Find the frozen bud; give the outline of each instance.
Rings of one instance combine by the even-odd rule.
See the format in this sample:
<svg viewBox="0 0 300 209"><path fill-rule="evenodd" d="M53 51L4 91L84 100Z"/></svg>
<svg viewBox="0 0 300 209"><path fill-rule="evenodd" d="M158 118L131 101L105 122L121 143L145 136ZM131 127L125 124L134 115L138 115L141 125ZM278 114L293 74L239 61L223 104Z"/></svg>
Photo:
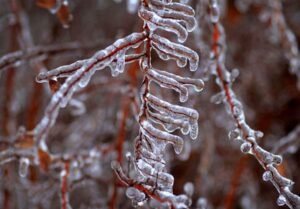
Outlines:
<svg viewBox="0 0 300 209"><path fill-rule="evenodd" d="M264 172L262 177L264 181L270 181L272 178L272 173L270 171L266 171Z"/></svg>
<svg viewBox="0 0 300 209"><path fill-rule="evenodd" d="M282 206L286 204L287 200L286 199L283 195L280 195L277 200L276 202L278 206Z"/></svg>
<svg viewBox="0 0 300 209"><path fill-rule="evenodd" d="M184 186L184 191L187 195L187 196L191 197L193 195L194 191L194 187L193 183L189 182L187 182Z"/></svg>
<svg viewBox="0 0 300 209"><path fill-rule="evenodd" d="M252 147L251 143L248 142L244 142L241 146L240 148L243 153L249 153L250 152Z"/></svg>
<svg viewBox="0 0 300 209"><path fill-rule="evenodd" d="M19 162L19 176L24 178L25 177L27 176L28 172L28 170L30 162L28 158L22 157Z"/></svg>

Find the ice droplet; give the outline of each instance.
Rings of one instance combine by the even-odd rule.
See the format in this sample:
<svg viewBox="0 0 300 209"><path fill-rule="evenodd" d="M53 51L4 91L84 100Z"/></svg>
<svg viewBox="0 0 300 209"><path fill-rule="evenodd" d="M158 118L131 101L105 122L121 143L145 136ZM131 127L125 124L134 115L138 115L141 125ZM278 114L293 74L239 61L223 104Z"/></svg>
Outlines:
<svg viewBox="0 0 300 209"><path fill-rule="evenodd" d="M274 155L273 158L273 163L277 164L278 165L282 163L282 156L278 155Z"/></svg>
<svg viewBox="0 0 300 209"><path fill-rule="evenodd" d="M127 0L127 9L128 13L132 14L136 13L137 10L139 5L139 1L137 0Z"/></svg>
<svg viewBox="0 0 300 209"><path fill-rule="evenodd" d="M187 182L184 186L184 191L187 195L187 196L191 197L193 195L194 191L194 187L193 183L189 182Z"/></svg>
<svg viewBox="0 0 300 209"><path fill-rule="evenodd" d="M266 171L264 172L262 177L264 181L270 181L272 178L272 173L270 171Z"/></svg>
<svg viewBox="0 0 300 209"><path fill-rule="evenodd" d="M237 69L233 69L230 74L230 81L233 82L234 82L239 75L239 70Z"/></svg>
<svg viewBox="0 0 300 209"><path fill-rule="evenodd" d="M255 131L255 133L254 133L256 138L262 138L264 135L264 133L260 131Z"/></svg>
<svg viewBox="0 0 300 209"><path fill-rule="evenodd" d="M282 206L285 205L287 200L286 199L283 195L280 195L277 200L276 202L278 206Z"/></svg>
<svg viewBox="0 0 300 209"><path fill-rule="evenodd" d="M19 162L19 176L23 178L27 176L28 172L28 170L30 162L28 158L22 157Z"/></svg>
<svg viewBox="0 0 300 209"><path fill-rule="evenodd" d="M249 153L251 150L252 145L248 142L244 142L241 146L240 148L243 153Z"/></svg>
<svg viewBox="0 0 300 209"><path fill-rule="evenodd" d="M204 198L202 197L197 200L196 208L199 209L206 209L208 204L207 205L207 200Z"/></svg>
<svg viewBox="0 0 300 209"><path fill-rule="evenodd" d="M241 139L240 135L240 131L237 127L236 129L230 131L228 135L229 139L232 140L237 140Z"/></svg>
<svg viewBox="0 0 300 209"><path fill-rule="evenodd" d="M209 9L211 9L210 18L211 22L216 23L219 21L220 14L219 7L217 1L218 0L211 0L210 3L211 8Z"/></svg>

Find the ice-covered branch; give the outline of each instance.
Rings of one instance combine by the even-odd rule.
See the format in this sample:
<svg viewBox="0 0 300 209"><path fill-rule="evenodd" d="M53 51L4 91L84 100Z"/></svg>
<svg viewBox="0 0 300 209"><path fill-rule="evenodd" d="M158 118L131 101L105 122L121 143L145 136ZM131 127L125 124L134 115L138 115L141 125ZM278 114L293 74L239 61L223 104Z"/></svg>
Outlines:
<svg viewBox="0 0 300 209"><path fill-rule="evenodd" d="M279 206L286 205L291 208L300 208L300 197L292 193L290 189L293 183L292 181L280 175L276 168L276 165L280 164L282 160L281 156L273 154L265 150L257 144L257 139L263 136L262 133L254 130L248 125L245 119L245 116L242 105L233 91L231 86L237 74L235 71L229 72L226 67L225 63L226 49L226 45L224 28L220 22L219 11L219 6L217 0L210 0L211 21L213 29L212 42L212 47L211 51L212 55L212 62L210 67L211 73L216 75L216 82L221 89L221 92L217 94L214 99L217 103L223 102L226 106L229 114L233 117L236 127L236 128L228 134L231 139L236 139L241 141L241 152L253 155L261 165L265 171L262 178L266 181L271 181L274 186L277 190L279 194L279 198L277 199L277 203Z"/></svg>
<svg viewBox="0 0 300 209"><path fill-rule="evenodd" d="M79 67L76 65L72 64L64 67L64 70L71 71L77 71L70 75L67 79L63 85L60 88L52 97L50 102L47 107L44 116L34 130L35 138L38 144L46 138L47 134L50 129L54 124L56 120L59 109L65 107L70 100L73 95L78 89L86 86L94 73L98 70L101 70L108 66L110 66L115 59L119 60L117 61L117 66L111 66L112 75L117 75L123 71L125 66L125 54L128 49L134 47L139 46L143 42L146 37L146 33L134 33L124 38L117 41L105 49L98 52L92 57L79 63L83 64ZM54 71L58 71L55 68Z"/></svg>
<svg viewBox="0 0 300 209"><path fill-rule="evenodd" d="M135 141L135 154L132 162L134 169L136 175L132 178L126 176L119 165L113 166L120 179L128 188L126 194L133 201L134 205L143 205L147 197L159 203L155 208L162 208L167 206L169 208L188 208L191 203L188 196L184 195L174 195L173 192L174 177L167 172L164 153L167 144L171 144L178 155L183 150L183 138L173 133L176 129L180 129L184 135L190 134L191 139L196 139L198 134L198 113L196 110L178 105L172 104L154 95L151 90L151 83L154 82L161 87L178 92L180 101L185 102L188 98L188 86L192 86L197 91L201 91L204 85L202 80L183 77L161 70L156 69L152 67L151 56L152 48L164 60L174 59L179 67L184 67L189 60L190 71L195 71L198 66L199 56L191 49L181 44L187 39L187 34L195 28L196 24L194 16L194 12L192 8L183 4L153 0L143 0L140 8L139 13L144 22L144 30L148 36L144 46L146 52L145 56L140 59L140 67L144 76L140 95L141 103L138 121L140 129L139 134ZM158 31L163 31L171 34L175 34L180 43L176 43L162 36Z"/></svg>
<svg viewBox="0 0 300 209"><path fill-rule="evenodd" d="M104 41L100 40L101 41L96 41L95 43L89 44L81 44L77 42L73 42L69 43L52 45L46 46L35 46L6 54L0 58L0 71L6 69L6 68L14 65L16 66L20 64L20 62L25 61L30 61L36 59L40 58L39 57L43 58L47 58L50 56L56 55L60 55L61 53L65 53L85 50L97 47L98 46L103 45Z"/></svg>

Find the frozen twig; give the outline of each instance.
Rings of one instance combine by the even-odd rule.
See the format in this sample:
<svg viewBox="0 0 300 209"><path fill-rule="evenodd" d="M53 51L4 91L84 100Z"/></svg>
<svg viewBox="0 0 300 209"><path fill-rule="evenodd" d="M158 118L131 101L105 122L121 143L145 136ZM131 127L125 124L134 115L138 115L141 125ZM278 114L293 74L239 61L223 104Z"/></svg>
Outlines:
<svg viewBox="0 0 300 209"><path fill-rule="evenodd" d="M281 164L282 160L281 156L273 154L265 150L258 145L257 140L263 136L261 132L253 130L246 122L242 104L237 98L231 87L234 80L237 75L236 71L229 72L226 68L225 64L226 48L225 34L223 26L220 22L219 11L219 6L217 0L210 0L210 7L211 21L213 29L212 44L212 63L210 67L213 75L214 73L216 76L216 82L222 90L218 95L218 102L223 102L226 106L229 114L233 117L236 128L228 134L231 139L237 139L241 141L241 151L253 155L261 165L265 171L263 175L263 181L271 181L274 186L277 190L279 194L277 201L278 206L286 205L291 208L296 209L300 208L300 197L294 194L290 190L290 188L294 183L290 180L280 175L275 166Z"/></svg>

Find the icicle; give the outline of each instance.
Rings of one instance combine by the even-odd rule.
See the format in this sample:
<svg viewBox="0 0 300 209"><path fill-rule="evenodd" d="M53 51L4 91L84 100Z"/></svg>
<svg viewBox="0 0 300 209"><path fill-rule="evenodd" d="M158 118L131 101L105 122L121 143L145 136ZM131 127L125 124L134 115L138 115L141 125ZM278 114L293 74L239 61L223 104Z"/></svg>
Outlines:
<svg viewBox="0 0 300 209"><path fill-rule="evenodd" d="M178 118L185 118L189 120L189 121L192 120L192 119L197 121L199 116L198 112L195 110L190 108L184 107L178 105L174 105L165 101L162 100L150 94L147 94L147 100L152 107L158 111L167 113L172 114L173 117Z"/></svg>
<svg viewBox="0 0 300 209"><path fill-rule="evenodd" d="M181 137L164 132L158 129L153 126L147 121L143 121L141 125L142 125L142 127L143 133L151 138L152 137L159 141L163 141L167 143L171 143L173 145L174 149L174 151L178 154L182 151L183 145L183 140Z"/></svg>
<svg viewBox="0 0 300 209"><path fill-rule="evenodd" d="M148 72L148 75L157 83L162 87L172 89L179 93L180 95L180 101L182 102L186 102L188 98L188 91L186 87L185 87L174 79L163 75L163 74L158 73L161 72L154 69L150 69Z"/></svg>
<svg viewBox="0 0 300 209"><path fill-rule="evenodd" d="M167 130L168 132L172 132L176 130L176 129L180 129L183 134L186 135L189 133L189 124L187 121L178 119L175 119L166 115L165 115L154 113L149 110L148 109L148 114L151 120L152 120L157 123L162 125L166 131Z"/></svg>
<svg viewBox="0 0 300 209"><path fill-rule="evenodd" d="M187 5L173 2L169 3L165 3L158 0L150 0L151 6L157 9L163 10L166 9L173 11L179 11L187 15L191 15L191 16L195 15L195 12L192 7L191 7Z"/></svg>
<svg viewBox="0 0 300 209"><path fill-rule="evenodd" d="M199 57L197 53L189 48L179 44L172 42L167 39L162 37L155 34L154 34L151 36L152 40L152 45L158 48L163 52L168 53L166 54L171 54L174 56L179 57L183 57L189 60L190 66L190 70L192 71L196 71L198 67Z"/></svg>
<svg viewBox="0 0 300 209"><path fill-rule="evenodd" d="M125 50L123 50L119 52L116 57L116 71L120 72L118 73L123 73L125 69Z"/></svg>
<svg viewBox="0 0 300 209"><path fill-rule="evenodd" d="M204 86L204 82L200 79L195 79L186 77L182 77L172 73L170 73L166 71L161 71L157 70L155 71L159 72L159 73L171 78L175 79L175 80L183 85L187 86L191 86L194 87L195 91L199 92L203 90Z"/></svg>
<svg viewBox="0 0 300 209"><path fill-rule="evenodd" d="M178 41L182 43L187 39L188 33L186 29L181 25L177 22L173 20L169 19L162 18L160 17L155 13L148 10L144 7L142 7L139 11L139 13L140 17L146 21L150 29L153 31L157 28L164 30L168 32L171 32L177 35L178 39ZM152 26L156 25L155 26L155 27Z"/></svg>
<svg viewBox="0 0 300 209"><path fill-rule="evenodd" d="M149 184L152 184L152 186L158 185L160 188L171 189L174 183L174 178L172 175L165 172L160 172L156 170L149 164L143 159L139 159L137 163L137 166L138 168L142 173L146 177Z"/></svg>

